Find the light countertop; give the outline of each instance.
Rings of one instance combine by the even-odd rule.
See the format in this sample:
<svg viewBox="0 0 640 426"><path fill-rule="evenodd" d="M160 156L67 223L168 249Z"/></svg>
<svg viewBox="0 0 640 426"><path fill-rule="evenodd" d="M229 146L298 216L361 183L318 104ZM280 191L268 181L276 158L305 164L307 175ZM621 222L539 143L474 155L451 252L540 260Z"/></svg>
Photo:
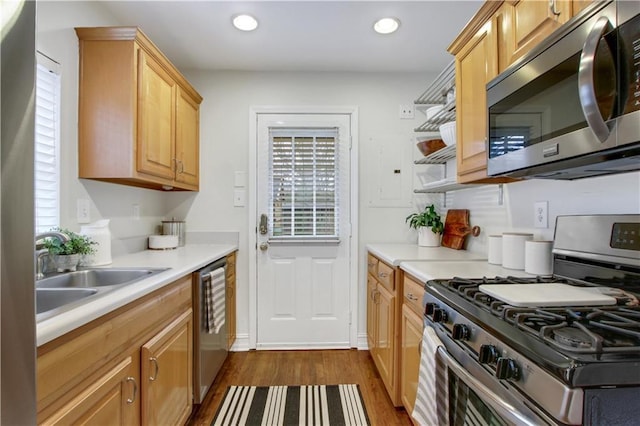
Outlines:
<svg viewBox="0 0 640 426"><path fill-rule="evenodd" d="M173 250L158 251L148 250L113 258L113 263L105 267L171 268L153 276L104 294L82 305L36 323L37 346L40 346L58 337L156 290L237 250L237 244L188 244Z"/></svg>
<svg viewBox="0 0 640 426"><path fill-rule="evenodd" d="M456 250L445 247L422 247L415 244L389 243L371 243L366 246L367 250L389 264L397 267L403 261L464 261L487 260L487 253L477 253L464 250Z"/></svg>
<svg viewBox="0 0 640 426"><path fill-rule="evenodd" d="M399 265L401 269L424 283L433 279L449 279L454 277L467 278L477 278L501 276L502 277L512 276L517 277L532 277L536 275L526 273L522 270L506 269L499 265L490 264L484 261L450 262L403 261Z"/></svg>

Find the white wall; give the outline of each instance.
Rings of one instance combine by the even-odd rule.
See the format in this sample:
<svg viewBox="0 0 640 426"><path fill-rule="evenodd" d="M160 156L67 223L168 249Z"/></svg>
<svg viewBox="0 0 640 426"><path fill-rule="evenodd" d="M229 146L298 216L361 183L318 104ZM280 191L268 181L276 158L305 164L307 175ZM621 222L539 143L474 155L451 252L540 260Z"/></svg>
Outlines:
<svg viewBox="0 0 640 426"><path fill-rule="evenodd" d="M92 26L106 26L119 24L109 13L104 10L99 2L62 2L44 1L37 4L37 49L61 64L62 85L61 96L61 145L60 149L61 163L61 183L60 222L61 226L77 231L81 228L76 219L76 200L80 198L89 199L91 204L90 216L92 221L104 218L111 219L110 228L115 239L111 251L115 254L127 251L131 241L135 241L135 247L141 238L155 232L166 211L164 196L161 192L87 180L77 178L78 168L77 138L78 96L78 41L73 27ZM132 220L134 203L140 205L141 215L140 220Z"/></svg>
<svg viewBox="0 0 640 426"><path fill-rule="evenodd" d="M169 213L180 217L185 215L189 231L224 230L236 230L240 232L240 248L238 262L238 333L245 336L248 331L248 259L246 255L249 235L248 222L250 213L246 207L233 207L234 171L249 171L249 112L251 106L281 105L294 106L335 106L346 105L359 107L359 209L360 252L357 261L360 272L360 294L365 295L364 247L368 242L405 238L408 229L404 223L404 218L411 210L412 151L415 147L413 129L425 118L418 113L414 120L399 120L398 113L399 104L411 104L433 76L416 74L396 74L209 72L187 71L186 76L204 98L201 108L201 185L199 195L191 199L185 194L167 194L173 209ZM401 169L400 178L387 192L387 199L379 199L379 177L388 175L392 181L395 169ZM359 332L365 332L365 300L363 295L360 299Z"/></svg>

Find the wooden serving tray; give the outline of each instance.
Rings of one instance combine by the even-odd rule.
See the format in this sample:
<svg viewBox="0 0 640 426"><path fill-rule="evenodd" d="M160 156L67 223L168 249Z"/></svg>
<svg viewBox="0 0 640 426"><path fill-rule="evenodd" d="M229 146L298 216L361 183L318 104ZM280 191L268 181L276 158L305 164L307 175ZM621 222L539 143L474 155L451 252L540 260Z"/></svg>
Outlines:
<svg viewBox="0 0 640 426"><path fill-rule="evenodd" d="M477 226L471 227L469 221L470 213L468 209L450 209L447 213L445 221L443 234L441 242L442 246L458 250L463 249L468 235L478 236L480 232L480 228Z"/></svg>

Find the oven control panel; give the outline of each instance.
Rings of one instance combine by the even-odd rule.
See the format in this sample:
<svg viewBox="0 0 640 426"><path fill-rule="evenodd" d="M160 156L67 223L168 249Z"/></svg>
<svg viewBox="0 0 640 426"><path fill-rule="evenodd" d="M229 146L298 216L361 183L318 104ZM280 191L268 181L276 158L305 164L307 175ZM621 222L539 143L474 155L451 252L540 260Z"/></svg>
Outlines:
<svg viewBox="0 0 640 426"><path fill-rule="evenodd" d="M610 247L613 248L640 251L640 223L614 223L610 243Z"/></svg>

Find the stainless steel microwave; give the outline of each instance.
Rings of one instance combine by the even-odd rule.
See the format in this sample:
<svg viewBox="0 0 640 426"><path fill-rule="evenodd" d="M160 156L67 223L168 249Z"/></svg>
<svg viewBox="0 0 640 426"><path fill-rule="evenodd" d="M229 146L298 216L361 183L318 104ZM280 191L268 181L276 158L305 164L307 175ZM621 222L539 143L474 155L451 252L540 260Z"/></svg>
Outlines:
<svg viewBox="0 0 640 426"><path fill-rule="evenodd" d="M533 178L573 179L640 170L640 2L623 0L594 3L487 85L488 126L487 145L487 175Z"/></svg>

